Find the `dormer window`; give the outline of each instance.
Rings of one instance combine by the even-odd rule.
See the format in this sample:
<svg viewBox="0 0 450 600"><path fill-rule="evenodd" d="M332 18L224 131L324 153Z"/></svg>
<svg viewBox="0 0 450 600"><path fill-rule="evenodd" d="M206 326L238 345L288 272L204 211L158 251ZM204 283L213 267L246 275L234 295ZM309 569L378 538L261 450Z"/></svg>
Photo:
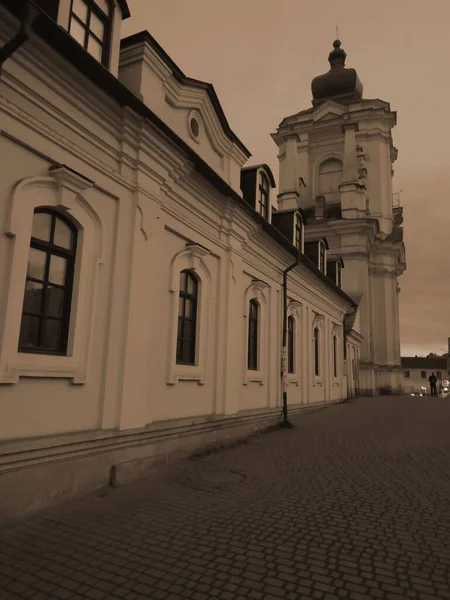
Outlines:
<svg viewBox="0 0 450 600"><path fill-rule="evenodd" d="M69 32L73 38L77 41L95 58L105 66L107 66L109 61L109 44L111 17L111 8L108 0L72 0L70 17Z"/></svg>
<svg viewBox="0 0 450 600"><path fill-rule="evenodd" d="M267 176L262 172L260 172L259 177L259 192L257 210L264 218L268 219L269 197L269 192L270 184Z"/></svg>
<svg viewBox="0 0 450 600"><path fill-rule="evenodd" d="M295 233L294 231L295 237L295 245L299 252L302 252L303 244L303 223L301 215L297 212L295 215Z"/></svg>

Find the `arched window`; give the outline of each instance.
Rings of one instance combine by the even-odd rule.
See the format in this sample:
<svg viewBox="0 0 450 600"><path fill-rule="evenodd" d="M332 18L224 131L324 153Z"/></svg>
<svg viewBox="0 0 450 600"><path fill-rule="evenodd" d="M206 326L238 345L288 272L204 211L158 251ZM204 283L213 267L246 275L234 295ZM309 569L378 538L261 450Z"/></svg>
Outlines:
<svg viewBox="0 0 450 600"><path fill-rule="evenodd" d="M303 223L301 215L297 212L295 215L295 245L297 249L301 252L302 251L303 239Z"/></svg>
<svg viewBox="0 0 450 600"><path fill-rule="evenodd" d="M335 379L338 375L337 360L337 354L338 350L337 343L337 338L335 334L333 337L333 371Z"/></svg>
<svg viewBox="0 0 450 600"><path fill-rule="evenodd" d="M106 67L109 61L109 52L111 21L111 6L109 0L72 0L69 28L69 32L73 38L77 41L93 56Z"/></svg>
<svg viewBox="0 0 450 600"><path fill-rule="evenodd" d="M295 363L294 365L295 359L295 320L293 316L289 316L288 319L288 373L295 373Z"/></svg>
<svg viewBox="0 0 450 600"><path fill-rule="evenodd" d="M259 177L259 192L258 205L257 210L264 218L268 219L269 199L269 192L270 186L268 178L263 172L260 172Z"/></svg>
<svg viewBox="0 0 450 600"><path fill-rule="evenodd" d="M339 199L339 187L342 182L343 166L342 162L339 159L331 158L321 163L319 170L318 195L326 196L327 201L332 201L335 199Z"/></svg>
<svg viewBox="0 0 450 600"><path fill-rule="evenodd" d="M326 248L325 244L323 240L322 239L319 243L319 270L323 272L324 273L326 273Z"/></svg>
<svg viewBox="0 0 450 600"><path fill-rule="evenodd" d="M319 329L317 326L314 330L314 363L315 375L318 376L320 375L320 347L319 349L320 339L319 340L320 334Z"/></svg>
<svg viewBox="0 0 450 600"><path fill-rule="evenodd" d="M258 302L254 299L252 299L249 304L248 331L248 370L258 370L258 352L259 306Z"/></svg>
<svg viewBox="0 0 450 600"><path fill-rule="evenodd" d="M196 340L197 318L198 290L198 282L197 278L193 272L189 270L183 270L180 274L180 283L177 339L176 360L177 364L195 365L196 359Z"/></svg>
<svg viewBox="0 0 450 600"><path fill-rule="evenodd" d="M37 208L34 213L25 287L18 352L66 355L67 349L75 255L76 251L77 235L76 227L59 212L47 208Z"/></svg>

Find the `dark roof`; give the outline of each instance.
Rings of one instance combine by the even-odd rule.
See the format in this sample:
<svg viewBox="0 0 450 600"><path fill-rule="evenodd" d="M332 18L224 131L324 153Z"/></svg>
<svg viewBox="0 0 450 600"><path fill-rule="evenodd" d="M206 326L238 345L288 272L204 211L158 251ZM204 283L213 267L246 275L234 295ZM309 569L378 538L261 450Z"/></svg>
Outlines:
<svg viewBox="0 0 450 600"><path fill-rule="evenodd" d="M219 120L227 137L237 145L245 153L248 158L252 155L231 129L214 88L212 84L195 79L186 76L178 66L148 31L145 30L127 37L121 40L121 48L126 48L146 41L155 51L162 60L170 67L175 78L182 83L205 90L209 97Z"/></svg>
<svg viewBox="0 0 450 600"><path fill-rule="evenodd" d="M252 170L256 170L260 168L263 168L267 174L269 178L272 189L276 187L276 183L274 178L273 173L269 166L267 164L263 163L263 164L254 165L243 168L240 170L242 171Z"/></svg>
<svg viewBox="0 0 450 600"><path fill-rule="evenodd" d="M128 5L126 0L118 0L119 7L121 8L122 14L122 19L124 20L130 17L131 15Z"/></svg>
<svg viewBox="0 0 450 600"><path fill-rule="evenodd" d="M435 370L447 370L447 359L440 357L401 357L401 365L403 369L412 369Z"/></svg>
<svg viewBox="0 0 450 600"><path fill-rule="evenodd" d="M63 28L58 26L47 14L41 11L40 16L33 22L33 30L90 81L121 105L129 107L153 125L158 131L183 152L192 163L198 172L220 192L226 196L231 198L260 225L262 229L290 254L295 260L299 255L299 262L305 266L328 286L333 291L356 309L357 303L323 273L303 254L299 254L297 248L269 222L259 214L179 136L109 71L79 45ZM16 0L0 0L0 4L5 5L11 13L20 19L20 7ZM59 164L53 159L49 160L54 164Z"/></svg>
<svg viewBox="0 0 450 600"><path fill-rule="evenodd" d="M328 59L331 68L326 74L320 75L313 79L311 86L313 97L313 105L318 104L330 99L334 99L339 102L349 103L350 102L356 102L362 98L363 87L355 70L351 68L345 68L346 53L341 47L341 40L337 40L333 43L334 49L329 55Z"/></svg>

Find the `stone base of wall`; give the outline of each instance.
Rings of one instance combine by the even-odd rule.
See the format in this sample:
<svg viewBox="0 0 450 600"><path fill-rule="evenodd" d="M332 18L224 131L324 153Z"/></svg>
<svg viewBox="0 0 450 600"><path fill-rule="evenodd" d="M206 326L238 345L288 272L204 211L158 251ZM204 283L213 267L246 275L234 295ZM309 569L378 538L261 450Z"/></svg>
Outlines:
<svg viewBox="0 0 450 600"><path fill-rule="evenodd" d="M232 416L220 415L154 423L145 428L137 430L101 430L49 436L0 443L0 525L28 516L62 502L111 485L115 487L121 486L143 477L154 469L162 468L175 460L219 446L226 446L282 421L281 407L273 409L245 411ZM290 416L328 406L343 401L339 400L331 403L289 406Z"/></svg>

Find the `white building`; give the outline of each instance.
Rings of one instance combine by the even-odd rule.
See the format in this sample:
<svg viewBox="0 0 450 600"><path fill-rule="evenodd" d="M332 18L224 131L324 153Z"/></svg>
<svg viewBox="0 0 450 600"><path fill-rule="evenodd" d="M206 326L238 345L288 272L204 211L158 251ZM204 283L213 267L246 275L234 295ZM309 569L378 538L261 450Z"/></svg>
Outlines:
<svg viewBox="0 0 450 600"><path fill-rule="evenodd" d="M334 260L342 257L345 267L342 271L342 287L360 306L360 330L363 337L360 366L360 394L401 393L402 379L400 356L398 285L397 278L406 269L402 222L402 208L393 205L392 181L393 173L392 164L398 156L390 133L396 122L396 114L384 100L362 98L362 85L354 69L345 68L346 54L337 40L328 59L331 67L328 73L315 78L312 83L313 107L284 119L273 137L280 150L279 206L283 209L301 208L308 219L306 241L326 239L329 246L328 258Z"/></svg>
<svg viewBox="0 0 450 600"><path fill-rule="evenodd" d="M146 31L120 41L121 20L130 15L125 0L0 0L0 146L1 152L0 257L0 514L3 519L31 512L61 498L132 479L153 466L217 440L239 435L280 419L282 403L283 272L287 279L285 382L290 412L304 406L343 400L358 393L358 364L362 338L357 303L340 288L342 261L331 224L322 232L313 217L306 250L313 263L304 255L304 215L286 200L285 162L281 162L282 191L278 211L271 209L272 171L265 165L245 167L251 154L230 129L212 85L186 77ZM376 221L360 221L373 243L379 239ZM357 266L345 245L344 284L346 271L356 272ZM341 105L333 102L315 110L340 113Z"/></svg>
<svg viewBox="0 0 450 600"><path fill-rule="evenodd" d="M443 357L422 357L417 356L413 357L402 357L401 362L403 373L403 390L405 394L425 394L429 395L431 390L429 381L429 377L433 374L437 377L437 391L447 393L449 388L450 370L450 359Z"/></svg>

